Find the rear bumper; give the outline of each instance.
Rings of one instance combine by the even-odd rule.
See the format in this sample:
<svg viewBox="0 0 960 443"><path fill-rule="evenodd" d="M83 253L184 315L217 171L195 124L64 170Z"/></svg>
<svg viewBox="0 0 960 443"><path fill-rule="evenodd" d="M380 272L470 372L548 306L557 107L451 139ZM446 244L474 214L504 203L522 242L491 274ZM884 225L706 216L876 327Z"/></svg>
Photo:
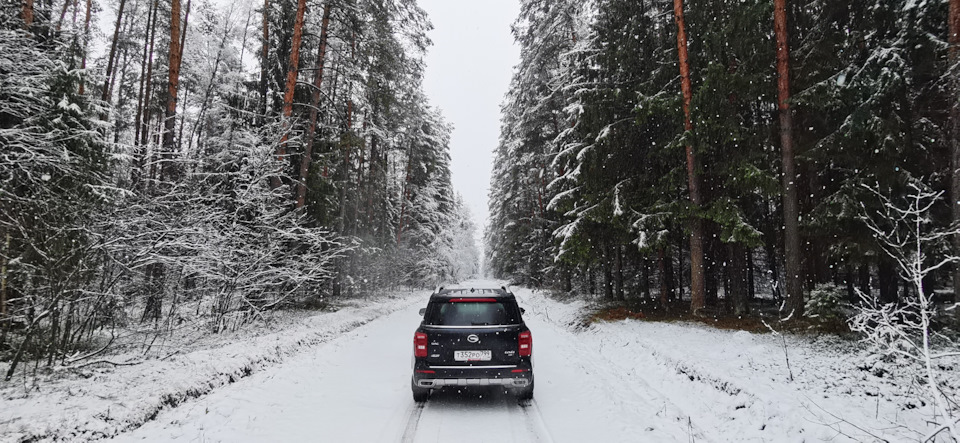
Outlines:
<svg viewBox="0 0 960 443"><path fill-rule="evenodd" d="M449 386L465 387L476 386L498 386L520 388L527 387L532 383L533 377L532 366L528 360L516 365L482 366L432 366L420 361L414 366L413 383L419 388L439 388Z"/></svg>
<svg viewBox="0 0 960 443"><path fill-rule="evenodd" d="M530 386L531 380L527 378L469 378L453 379L421 378L416 380L416 385L421 388L441 388L447 386L469 387L476 386L492 386L515 387L520 388Z"/></svg>

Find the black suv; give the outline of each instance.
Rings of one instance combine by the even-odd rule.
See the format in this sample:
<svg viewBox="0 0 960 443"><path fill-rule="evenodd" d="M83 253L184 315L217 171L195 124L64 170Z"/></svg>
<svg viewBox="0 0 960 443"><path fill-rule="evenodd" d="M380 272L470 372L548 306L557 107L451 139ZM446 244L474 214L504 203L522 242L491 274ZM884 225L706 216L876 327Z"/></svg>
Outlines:
<svg viewBox="0 0 960 443"><path fill-rule="evenodd" d="M524 310L518 306L515 296L504 288L496 289L440 289L430 296L427 307L420 310L423 320L414 335L414 358L412 382L413 399L418 402L426 401L431 389L447 387L501 386L515 392L521 400L532 400L534 385L532 350L532 336L521 316Z"/></svg>

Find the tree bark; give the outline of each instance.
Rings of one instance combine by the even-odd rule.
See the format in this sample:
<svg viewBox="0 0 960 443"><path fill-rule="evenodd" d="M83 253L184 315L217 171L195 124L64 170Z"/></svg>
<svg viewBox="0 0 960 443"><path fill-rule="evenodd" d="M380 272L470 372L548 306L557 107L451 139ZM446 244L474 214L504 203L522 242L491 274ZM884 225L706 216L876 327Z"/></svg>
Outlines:
<svg viewBox="0 0 960 443"><path fill-rule="evenodd" d="M774 0L774 24L777 48L778 96L778 108L781 140L784 228L785 288L788 313L798 316L803 315L804 305L801 276L799 222L799 208L796 181L796 169L792 130L793 124L789 101L790 97L789 84L789 53L786 14L786 0Z"/></svg>
<svg viewBox="0 0 960 443"><path fill-rule="evenodd" d="M289 136L289 132L293 126L290 120L292 114L294 94L296 87L296 83L299 71L298 66L299 62L304 20L306 5L306 0L298 0L294 30L292 38L290 60L286 80L282 111L282 117L284 121L284 132L276 151L277 158L281 161L286 161L286 146ZM279 176L272 179L274 188L279 187L281 183Z"/></svg>
<svg viewBox="0 0 960 443"><path fill-rule="evenodd" d="M331 4L329 0L324 6L319 47L317 59L313 93L311 98L310 121L307 136L307 141L305 151L301 161L296 203L296 208L299 209L305 205L306 183L307 177L312 159L311 158L316 136L317 122L326 51L328 34L328 28L331 10Z"/></svg>
<svg viewBox="0 0 960 443"><path fill-rule="evenodd" d="M658 253L659 294L660 304L664 309L668 309L673 298L673 294L674 288L672 258L667 254L663 248L659 248Z"/></svg>
<svg viewBox="0 0 960 443"><path fill-rule="evenodd" d="M623 255L622 246L616 244L615 249L615 258L614 281L615 285L614 290L614 295L617 300L625 300L624 286L623 263Z"/></svg>
<svg viewBox="0 0 960 443"><path fill-rule="evenodd" d="M22 10L21 17L23 21L24 29L29 30L32 26L34 19L34 0L25 0L23 4Z"/></svg>
<svg viewBox="0 0 960 443"><path fill-rule="evenodd" d="M602 256L602 270L603 274L604 296L606 299L610 300L614 299L614 295L613 288L614 284L613 280L612 265L613 258L612 257L611 248L608 242L604 242Z"/></svg>
<svg viewBox="0 0 960 443"><path fill-rule="evenodd" d="M691 293L691 310L696 316L705 306L705 287L703 237L703 223L699 214L694 214L690 221ZM685 118L684 127L686 132L692 131L691 108L692 90L683 7L683 0L674 0L674 16L678 28L677 41L684 114ZM691 144L686 143L686 156L689 196L694 211L699 212L702 203L701 197L698 159Z"/></svg>
<svg viewBox="0 0 960 443"><path fill-rule="evenodd" d="M148 54L147 72L145 82L143 102L143 115L141 123L142 127L140 136L141 138L141 146L147 146L149 139L149 135L152 116L151 108L152 92L153 87L152 76L154 49L156 34L156 25L159 14L159 1L155 0L153 16L150 28L150 36ZM145 147L142 158L145 161L147 154Z"/></svg>
<svg viewBox="0 0 960 443"><path fill-rule="evenodd" d="M111 97L112 88L111 88L116 52L121 29L121 24L126 0L120 0L117 15L114 34L112 39L111 48L108 56L108 60L105 75L105 82L101 97L102 101L109 102Z"/></svg>
<svg viewBox="0 0 960 443"><path fill-rule="evenodd" d="M960 0L950 0L948 22L948 40L949 44L948 55L949 68L952 72L951 78L953 98L950 113L951 127L950 135L952 178L951 176L952 212L954 223L960 224ZM960 264L955 264L953 275L954 301L960 304ZM960 234L955 234L952 239L954 255L960 256ZM960 321L960 309L955 309L956 315Z"/></svg>
<svg viewBox="0 0 960 443"><path fill-rule="evenodd" d="M729 261L728 259L729 285L730 292L727 296L732 305L734 314L739 316L744 315L749 313L749 307L748 302L749 298L748 279L747 272L748 266L747 253L748 249L741 244L737 243L729 243L728 247Z"/></svg>
<svg viewBox="0 0 960 443"><path fill-rule="evenodd" d="M642 296L645 301L650 299L650 295L649 269L649 265L647 257L645 255L640 258L641 273L640 280L640 288Z"/></svg>
<svg viewBox="0 0 960 443"><path fill-rule="evenodd" d="M269 10L270 4L269 0L264 0L264 5L262 21L262 25L263 39L261 51L260 91L261 99L261 124L263 119L267 114L268 71L269 47Z"/></svg>
<svg viewBox="0 0 960 443"><path fill-rule="evenodd" d="M172 180L171 174L173 170L171 163L174 151L175 132L177 105L177 97L179 89L179 76L182 53L181 49L181 30L180 13L181 9L180 0L171 0L171 18L168 77L168 95L164 119L163 142L163 148L161 175Z"/></svg>
<svg viewBox="0 0 960 443"><path fill-rule="evenodd" d="M140 74L138 95L137 112L135 119L135 131L134 144L140 147L140 136L143 128L145 101L144 101L146 90L147 80L150 74L148 70L148 64L152 66L152 56L151 47L156 11L158 7L158 0L154 0L152 7L148 5L148 13L147 22L148 28L145 33L145 37L141 63L141 70Z"/></svg>
<svg viewBox="0 0 960 443"><path fill-rule="evenodd" d="M401 205L398 224L397 235L397 245L399 246L402 240L402 235L404 227L406 212L406 203L409 198L410 190L409 182L410 176L411 166L413 162L412 157L413 159L412 153L408 152L408 156L406 169L403 187L401 191L401 200L400 205Z"/></svg>
<svg viewBox="0 0 960 443"><path fill-rule="evenodd" d="M80 83L78 91L79 95L84 95L85 91L86 66L87 52L89 37L89 31L91 18L92 0L86 0L86 6L84 31L82 36L83 40L81 60L81 72Z"/></svg>
<svg viewBox="0 0 960 443"><path fill-rule="evenodd" d="M7 269L10 243L11 239L10 233L4 232L4 252L2 256L2 263L0 263L0 350L4 347L8 330L7 285Z"/></svg>
<svg viewBox="0 0 960 443"><path fill-rule="evenodd" d="M60 16L56 26L56 33L59 34L62 28L62 24L65 19L66 13L69 7L72 2L71 0L65 0L63 6L61 10Z"/></svg>
<svg viewBox="0 0 960 443"><path fill-rule="evenodd" d="M187 148L185 152L192 152L192 146L195 136L198 136L198 129L202 126L212 93L216 83L219 66L223 57L223 53L227 44L230 35L229 28L229 22L225 20L223 34L218 50L210 80L204 94L200 110L198 114L196 123L193 127L189 136ZM198 141L198 151L200 148Z"/></svg>
<svg viewBox="0 0 960 443"><path fill-rule="evenodd" d="M891 259L885 256L880 256L877 261L877 271L878 281L879 299L881 303L895 303L899 301L898 286L898 276L896 263Z"/></svg>

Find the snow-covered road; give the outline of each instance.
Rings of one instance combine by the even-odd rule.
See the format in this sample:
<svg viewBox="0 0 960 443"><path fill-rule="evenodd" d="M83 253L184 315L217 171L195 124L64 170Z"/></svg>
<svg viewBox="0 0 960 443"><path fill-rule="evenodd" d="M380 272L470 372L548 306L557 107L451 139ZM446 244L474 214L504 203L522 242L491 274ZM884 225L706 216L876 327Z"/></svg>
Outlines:
<svg viewBox="0 0 960 443"><path fill-rule="evenodd" d="M427 301L407 298L396 301L389 313L265 369L174 408L166 408L140 428L117 437L120 441L173 441L464 442L606 442L735 441L768 442L914 440L927 431L926 408L917 406L907 369L865 359L867 354L852 343L829 337L789 336L793 381L784 363L782 343L775 335L720 330L695 324L625 321L574 327L586 306L582 300L565 304L525 288L514 288L534 337L536 387L534 401L520 405L514 397L495 390L435 392L426 404L414 404L410 390L412 336L421 318L417 312ZM463 283L468 287L496 287L500 282L478 281Z"/></svg>
<svg viewBox="0 0 960 443"><path fill-rule="evenodd" d="M636 381L626 386L597 350L580 343L576 336L549 322L539 310L526 304L521 296L521 305L528 308L526 319L534 334L536 387L534 402L520 406L514 397L495 390L464 392L438 391L420 408L412 400L409 386L412 334L420 320L417 304L374 321L275 368L258 373L201 398L162 412L156 418L133 432L117 436L117 441L241 441L462 442L571 442L598 441L615 442L687 440L698 432L663 395ZM494 286L496 282L471 282L477 286Z"/></svg>

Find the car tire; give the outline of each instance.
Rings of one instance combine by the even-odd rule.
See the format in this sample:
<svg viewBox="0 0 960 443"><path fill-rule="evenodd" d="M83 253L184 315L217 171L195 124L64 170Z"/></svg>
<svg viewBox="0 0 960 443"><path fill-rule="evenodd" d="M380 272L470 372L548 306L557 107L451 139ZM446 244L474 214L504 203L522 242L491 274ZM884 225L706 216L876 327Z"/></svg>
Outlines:
<svg viewBox="0 0 960 443"><path fill-rule="evenodd" d="M517 395L518 399L524 401L533 399L534 389L534 383L531 379L530 385L517 391Z"/></svg>
<svg viewBox="0 0 960 443"><path fill-rule="evenodd" d="M415 380L411 379L411 386L413 398L414 402L420 403L424 402L428 399L431 389L427 388L421 388L415 385Z"/></svg>

